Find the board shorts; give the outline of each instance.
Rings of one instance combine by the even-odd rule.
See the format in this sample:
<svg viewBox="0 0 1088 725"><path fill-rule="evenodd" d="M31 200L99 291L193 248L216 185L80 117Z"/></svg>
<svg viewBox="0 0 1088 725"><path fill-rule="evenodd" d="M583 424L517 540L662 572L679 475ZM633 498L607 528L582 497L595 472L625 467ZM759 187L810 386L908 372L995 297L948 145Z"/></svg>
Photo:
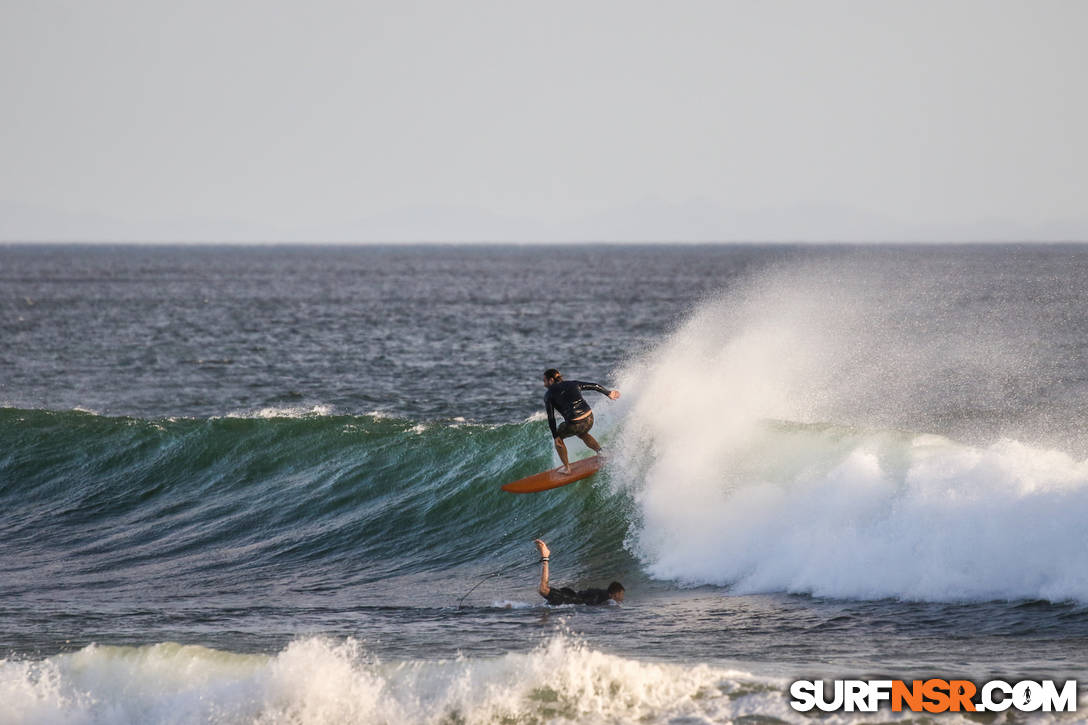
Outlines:
<svg viewBox="0 0 1088 725"><path fill-rule="evenodd" d="M583 435L589 432L593 424L593 415L591 411L590 414L582 419L574 421L564 421L557 427L556 436L561 439Z"/></svg>

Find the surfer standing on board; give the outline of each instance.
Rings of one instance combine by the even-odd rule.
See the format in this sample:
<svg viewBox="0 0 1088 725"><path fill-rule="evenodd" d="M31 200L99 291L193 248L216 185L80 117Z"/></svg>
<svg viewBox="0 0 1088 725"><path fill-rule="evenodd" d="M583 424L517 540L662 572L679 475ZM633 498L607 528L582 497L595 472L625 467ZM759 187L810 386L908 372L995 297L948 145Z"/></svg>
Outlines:
<svg viewBox="0 0 1088 725"><path fill-rule="evenodd" d="M592 410L581 394L581 390L592 390L605 395L614 401L620 397L619 390L609 390L598 384L576 381L564 381L560 372L555 369L549 369L544 372L544 384L547 389L544 400L549 424L556 449L563 464L556 471L563 475L570 474L570 468L567 449L563 439L568 437L577 436L591 449L597 453L601 453L601 446L589 432L593 424ZM555 416L556 408L565 420L556 426Z"/></svg>
<svg viewBox="0 0 1088 725"><path fill-rule="evenodd" d="M543 540L538 539L533 542L537 547L541 556L541 577L538 591L551 605L574 604L596 605L607 604L614 602L618 604L623 601L625 590L621 583L615 581L610 583L607 589L592 588L576 592L569 587L555 588L549 586L549 565L550 551Z"/></svg>

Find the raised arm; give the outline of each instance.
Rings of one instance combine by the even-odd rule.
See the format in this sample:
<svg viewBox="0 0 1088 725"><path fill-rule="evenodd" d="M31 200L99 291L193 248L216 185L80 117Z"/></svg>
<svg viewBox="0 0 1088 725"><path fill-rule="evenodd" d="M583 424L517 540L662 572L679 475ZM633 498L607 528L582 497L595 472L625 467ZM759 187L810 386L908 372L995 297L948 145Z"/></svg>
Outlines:
<svg viewBox="0 0 1088 725"><path fill-rule="evenodd" d="M620 394L618 390L609 390L596 383L582 382L578 383L580 390L591 390L605 395L614 401L619 398Z"/></svg>
<svg viewBox="0 0 1088 725"><path fill-rule="evenodd" d="M549 560L550 552L545 542L540 539L538 539L533 542L537 547L540 553L542 566L540 583L538 589L539 593L544 597L548 596L550 592L549 579Z"/></svg>

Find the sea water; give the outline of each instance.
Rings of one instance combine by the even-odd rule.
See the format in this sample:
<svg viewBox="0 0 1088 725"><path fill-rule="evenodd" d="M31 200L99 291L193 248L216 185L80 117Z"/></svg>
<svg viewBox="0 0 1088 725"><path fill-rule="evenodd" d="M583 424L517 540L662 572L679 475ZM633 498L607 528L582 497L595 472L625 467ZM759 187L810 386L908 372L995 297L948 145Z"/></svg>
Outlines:
<svg viewBox="0 0 1088 725"><path fill-rule="evenodd" d="M1088 246L588 246L190 247L0 246L0 723L807 722L789 706L788 685L799 678L1088 679ZM548 367L622 391L616 403L588 393L609 465L593 479L535 496L506 495L498 485L557 464L542 410L541 372ZM536 537L550 543L553 583L578 587L625 583L623 606L547 608L537 593ZM831 716L830 721L897 719L883 713Z"/></svg>

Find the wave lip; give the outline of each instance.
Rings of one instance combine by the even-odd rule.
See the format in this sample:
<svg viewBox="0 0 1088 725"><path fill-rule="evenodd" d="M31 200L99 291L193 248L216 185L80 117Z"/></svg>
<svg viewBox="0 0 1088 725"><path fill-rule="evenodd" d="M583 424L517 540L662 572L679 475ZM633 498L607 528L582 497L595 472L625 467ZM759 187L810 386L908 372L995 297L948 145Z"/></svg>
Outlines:
<svg viewBox="0 0 1088 725"><path fill-rule="evenodd" d="M227 413L226 418L254 419L274 419L287 418L291 419L325 417L333 415L333 409L330 405L317 404L315 405L294 405L266 406L251 410Z"/></svg>
<svg viewBox="0 0 1088 725"><path fill-rule="evenodd" d="M0 661L0 692L13 722L154 723L211 722L307 723L378 722L450 722L480 723L565 720L580 722L665 722L677 720L722 721L748 715L788 719L784 682L702 664L691 666L643 662L597 651L565 635L557 635L528 653L511 653L498 658L383 663L370 656L357 640L300 639L275 655L245 655L167 643L138 648L93 646L40 661Z"/></svg>

